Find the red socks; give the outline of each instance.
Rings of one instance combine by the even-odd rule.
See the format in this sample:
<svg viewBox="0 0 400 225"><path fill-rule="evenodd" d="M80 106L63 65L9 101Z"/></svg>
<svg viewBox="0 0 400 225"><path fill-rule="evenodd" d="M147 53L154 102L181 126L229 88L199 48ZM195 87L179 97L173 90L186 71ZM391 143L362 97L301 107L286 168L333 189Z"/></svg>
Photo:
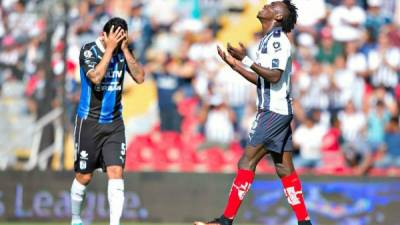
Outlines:
<svg viewBox="0 0 400 225"><path fill-rule="evenodd" d="M288 201L296 215L298 221L302 221L306 220L306 217L308 220L308 214L305 206L301 185L300 180L297 175L295 171L293 173L281 179L284 189L285 196L286 196Z"/></svg>
<svg viewBox="0 0 400 225"><path fill-rule="evenodd" d="M223 215L227 218L232 219L235 217L243 199L246 194L250 189L250 187L254 179L255 174L252 170L247 170L239 169L236 177L233 182L231 189L226 207Z"/></svg>
<svg viewBox="0 0 400 225"><path fill-rule="evenodd" d="M252 183L254 179L255 174L252 170L247 170L239 169L236 177L233 182L231 189L226 207L224 213L224 217L230 219L234 219L244 197L249 190ZM298 221L303 221L308 219L308 214L306 209L302 192L301 183L295 171L293 173L281 179L284 189L285 196L286 196L288 201L296 215Z"/></svg>

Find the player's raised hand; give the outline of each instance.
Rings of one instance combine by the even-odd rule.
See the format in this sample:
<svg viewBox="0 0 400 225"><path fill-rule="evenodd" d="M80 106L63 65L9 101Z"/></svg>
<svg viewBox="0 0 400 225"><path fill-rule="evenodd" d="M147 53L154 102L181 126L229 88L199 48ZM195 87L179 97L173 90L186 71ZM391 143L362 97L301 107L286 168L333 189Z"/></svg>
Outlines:
<svg viewBox="0 0 400 225"><path fill-rule="evenodd" d="M229 42L227 45L227 49L229 53L230 54L236 59L241 61L245 57L247 53L246 48L240 41L239 44L239 48L237 48L233 47Z"/></svg>
<svg viewBox="0 0 400 225"><path fill-rule="evenodd" d="M125 37L124 33L125 34L124 30L120 27L114 30L114 26L112 26L108 35L107 36L106 32L103 32L103 36L105 44L106 44L106 48L111 48L109 49L113 50L118 46L119 42L123 40Z"/></svg>
<svg viewBox="0 0 400 225"><path fill-rule="evenodd" d="M223 60L231 67L233 68L238 65L238 61L234 58L228 53L228 54L218 46L217 45L217 49L218 53Z"/></svg>

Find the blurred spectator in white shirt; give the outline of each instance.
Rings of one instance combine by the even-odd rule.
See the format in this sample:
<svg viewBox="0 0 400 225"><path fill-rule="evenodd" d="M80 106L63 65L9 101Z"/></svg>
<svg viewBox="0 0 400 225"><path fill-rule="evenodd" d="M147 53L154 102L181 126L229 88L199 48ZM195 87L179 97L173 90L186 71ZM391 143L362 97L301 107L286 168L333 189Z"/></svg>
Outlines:
<svg viewBox="0 0 400 225"><path fill-rule="evenodd" d="M293 141L295 146L299 147L300 151L300 156L294 159L294 163L296 167L302 167L313 168L319 166L321 157L321 148L323 135L325 134L325 129L317 125L313 119L311 113L307 113L307 115L304 121L294 132L293 137Z"/></svg>
<svg viewBox="0 0 400 225"><path fill-rule="evenodd" d="M338 99L341 105L344 106L348 101L353 100L354 86L354 85L356 81L356 74L346 67L345 57L341 56L340 56L336 59L335 63L334 82L335 87L339 90L339 99ZM359 90L357 89L357 91L361 91Z"/></svg>
<svg viewBox="0 0 400 225"><path fill-rule="evenodd" d="M365 116L361 111L357 111L355 107L354 106L353 102L349 101L346 105L344 111L339 114L339 119L341 123L341 129L343 133L344 141L347 142L356 142L358 138L359 139L364 139L364 137L366 126L366 120Z"/></svg>
<svg viewBox="0 0 400 225"><path fill-rule="evenodd" d="M380 33L378 40L378 44L376 49L370 51L368 55L368 61L369 69L371 72L373 85L377 86L382 85L389 88L393 88L397 85L398 81L398 73L400 70L400 50L391 45L388 38L387 33Z"/></svg>
<svg viewBox="0 0 400 225"><path fill-rule="evenodd" d="M226 99L226 103L230 106L235 113L238 123L243 119L246 104L249 102L251 95L251 91L254 90L253 85L249 82L246 81L243 77L239 75L228 66L223 66L218 73L214 79L214 83L216 92L222 95ZM239 124L235 124L235 130L239 131Z"/></svg>
<svg viewBox="0 0 400 225"><path fill-rule="evenodd" d="M316 29L317 27L323 20L326 16L327 13L326 4L324 0L292 0L292 4L293 3L297 6L298 10L298 17L296 29L301 32L306 32L311 34L316 35L318 30Z"/></svg>
<svg viewBox="0 0 400 225"><path fill-rule="evenodd" d="M347 41L351 41L359 39L361 37L362 27L366 19L366 14L364 10L360 6L356 5L356 0L343 0L341 5L334 8L331 13L329 19L329 23L333 29L333 36L335 40L344 42Z"/></svg>
<svg viewBox="0 0 400 225"><path fill-rule="evenodd" d="M233 112L227 105L224 101L223 96L216 94L212 94L208 102L205 102L199 116L200 123L204 124L204 133L206 141L204 148L214 146L218 146L226 148L234 138L234 128L235 116Z"/></svg>
<svg viewBox="0 0 400 225"><path fill-rule="evenodd" d="M329 79L327 74L323 73L322 65L317 63L316 61L312 61L309 65L310 65L308 71L300 71L299 74L298 81L296 85L300 92L300 100L303 106L307 109L316 108L323 109L327 109L329 104L328 100L328 96L326 95L326 91L329 85Z"/></svg>

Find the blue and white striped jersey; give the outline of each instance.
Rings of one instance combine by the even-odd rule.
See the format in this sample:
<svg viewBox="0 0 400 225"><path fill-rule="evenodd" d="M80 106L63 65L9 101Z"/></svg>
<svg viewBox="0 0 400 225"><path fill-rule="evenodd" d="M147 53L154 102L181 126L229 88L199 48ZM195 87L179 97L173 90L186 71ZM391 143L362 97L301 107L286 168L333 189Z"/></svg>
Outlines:
<svg viewBox="0 0 400 225"><path fill-rule="evenodd" d="M127 68L125 59L123 53L114 54L108 66L106 74L100 84L96 85L91 82L87 75L89 71L94 69L95 67L101 60L105 50L99 39L95 41L84 45L80 52L80 60L79 58L80 65L81 91L80 102L77 111L78 116L83 119L91 119L95 120L99 123L110 123L121 118L122 111L121 96L125 71Z"/></svg>
<svg viewBox="0 0 400 225"><path fill-rule="evenodd" d="M283 32L281 27L276 27L265 35L261 41L258 48L255 62L263 67L271 69L278 69L283 71L281 78L277 83L270 83L262 77L258 75L257 82L257 106L259 110L265 110L284 115L289 115L293 114L292 105L291 92L290 94L291 84L290 86L292 69L291 50L291 45L289 40L285 33Z"/></svg>

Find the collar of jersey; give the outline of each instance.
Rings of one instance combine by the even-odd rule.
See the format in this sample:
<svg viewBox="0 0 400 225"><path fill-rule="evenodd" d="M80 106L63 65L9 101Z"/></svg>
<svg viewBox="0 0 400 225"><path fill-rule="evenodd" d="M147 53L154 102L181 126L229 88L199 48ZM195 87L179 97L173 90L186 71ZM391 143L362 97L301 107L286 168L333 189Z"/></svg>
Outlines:
<svg viewBox="0 0 400 225"><path fill-rule="evenodd" d="M280 30L282 30L282 27L276 27L272 28L269 32L268 31L266 35L268 35L275 31Z"/></svg>
<svg viewBox="0 0 400 225"><path fill-rule="evenodd" d="M97 38L95 42L99 49L104 53L105 52L105 48L100 39L101 38Z"/></svg>

